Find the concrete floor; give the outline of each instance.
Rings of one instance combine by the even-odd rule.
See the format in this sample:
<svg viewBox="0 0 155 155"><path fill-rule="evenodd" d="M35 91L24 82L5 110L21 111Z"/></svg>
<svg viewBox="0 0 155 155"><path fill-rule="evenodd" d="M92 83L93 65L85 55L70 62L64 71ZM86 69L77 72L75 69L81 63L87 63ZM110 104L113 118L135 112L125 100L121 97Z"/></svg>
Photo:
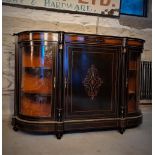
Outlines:
<svg viewBox="0 0 155 155"><path fill-rule="evenodd" d="M65 134L61 140L57 140L54 135L34 135L26 133L20 131L16 132L13 131L9 121L7 120L3 120L3 134L2 138L3 142L3 155L151 155L152 153L152 110L151 106L142 106L142 111L144 115L143 124L136 128L131 129L127 129L123 135L116 131L107 131L91 132L83 133Z"/></svg>

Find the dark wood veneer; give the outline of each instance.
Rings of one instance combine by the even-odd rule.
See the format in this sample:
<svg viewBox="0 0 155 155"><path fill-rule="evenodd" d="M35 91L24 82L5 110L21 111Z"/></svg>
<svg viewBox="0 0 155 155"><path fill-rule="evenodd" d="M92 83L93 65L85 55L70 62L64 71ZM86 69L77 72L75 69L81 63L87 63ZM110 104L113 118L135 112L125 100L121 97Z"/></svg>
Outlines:
<svg viewBox="0 0 155 155"><path fill-rule="evenodd" d="M66 132L111 129L118 129L122 134L126 128L137 126L142 122L142 115L139 106L139 75L140 55L143 49L144 40L135 38L97 35L91 34L69 33L62 32L42 31L25 31L16 34L15 71L15 92L14 115L12 118L12 124L15 131L19 129L30 132L55 133L57 138L61 138L62 134Z"/></svg>

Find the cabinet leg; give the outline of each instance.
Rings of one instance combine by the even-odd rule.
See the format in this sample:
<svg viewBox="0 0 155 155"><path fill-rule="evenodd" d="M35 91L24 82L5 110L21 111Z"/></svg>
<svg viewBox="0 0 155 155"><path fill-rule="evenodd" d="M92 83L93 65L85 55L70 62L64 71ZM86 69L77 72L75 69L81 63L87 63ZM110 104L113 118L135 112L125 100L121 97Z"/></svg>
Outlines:
<svg viewBox="0 0 155 155"><path fill-rule="evenodd" d="M16 125L16 120L15 116L13 117L12 118L12 122L11 123L13 127L14 132L15 131L18 131L19 129L17 123Z"/></svg>
<svg viewBox="0 0 155 155"><path fill-rule="evenodd" d="M17 125L15 125L14 127L13 125L13 130L17 132L19 129Z"/></svg>
<svg viewBox="0 0 155 155"><path fill-rule="evenodd" d="M125 132L125 128L120 128L119 132L122 134Z"/></svg>
<svg viewBox="0 0 155 155"><path fill-rule="evenodd" d="M63 134L62 132L57 132L56 135L57 139L62 139L60 138L64 135Z"/></svg>

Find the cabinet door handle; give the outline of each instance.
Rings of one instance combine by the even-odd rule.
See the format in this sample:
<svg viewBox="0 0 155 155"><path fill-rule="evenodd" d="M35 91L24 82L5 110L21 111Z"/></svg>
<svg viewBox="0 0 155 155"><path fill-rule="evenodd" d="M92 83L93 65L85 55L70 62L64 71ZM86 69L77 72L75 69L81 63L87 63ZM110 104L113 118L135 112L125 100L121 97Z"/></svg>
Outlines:
<svg viewBox="0 0 155 155"><path fill-rule="evenodd" d="M56 77L54 77L54 90L56 86Z"/></svg>

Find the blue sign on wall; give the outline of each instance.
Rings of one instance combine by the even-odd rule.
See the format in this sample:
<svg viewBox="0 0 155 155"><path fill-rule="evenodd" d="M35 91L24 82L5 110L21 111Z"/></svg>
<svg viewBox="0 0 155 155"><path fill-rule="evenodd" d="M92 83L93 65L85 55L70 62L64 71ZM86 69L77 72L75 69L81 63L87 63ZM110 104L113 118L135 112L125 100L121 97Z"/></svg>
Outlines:
<svg viewBox="0 0 155 155"><path fill-rule="evenodd" d="M121 0L121 14L135 15L138 16L146 16L147 6L147 0Z"/></svg>

